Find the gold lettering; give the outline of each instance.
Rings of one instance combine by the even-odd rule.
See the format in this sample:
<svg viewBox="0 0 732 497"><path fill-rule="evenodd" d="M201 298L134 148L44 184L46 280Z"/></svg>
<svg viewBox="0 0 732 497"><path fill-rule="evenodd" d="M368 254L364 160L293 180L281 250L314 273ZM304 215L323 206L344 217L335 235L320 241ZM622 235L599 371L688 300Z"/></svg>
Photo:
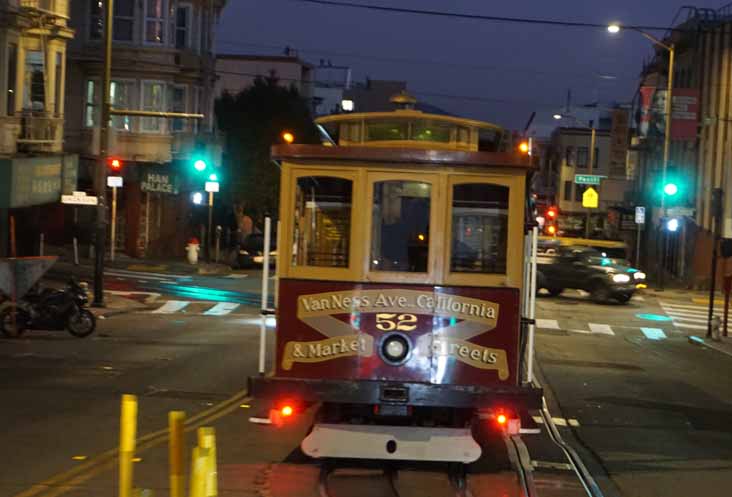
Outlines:
<svg viewBox="0 0 732 497"><path fill-rule="evenodd" d="M481 351L477 349L474 349L470 351L470 358L475 361L477 361L481 360Z"/></svg>

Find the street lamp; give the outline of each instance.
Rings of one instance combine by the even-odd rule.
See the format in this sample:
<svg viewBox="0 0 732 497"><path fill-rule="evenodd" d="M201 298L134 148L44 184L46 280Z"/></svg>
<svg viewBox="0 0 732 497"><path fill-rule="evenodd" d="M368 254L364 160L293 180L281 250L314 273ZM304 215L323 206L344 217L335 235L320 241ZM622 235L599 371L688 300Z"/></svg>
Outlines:
<svg viewBox="0 0 732 497"><path fill-rule="evenodd" d="M669 52L669 62L667 84L667 90L665 106L665 113L666 117L664 137L664 146L662 170L662 184L666 184L666 176L668 165L670 141L670 134L672 118L672 97L674 70L675 48L674 43L666 44L654 36L640 29L634 27L628 28L624 28L614 22L607 27L609 33L615 34L620 32L622 29L631 29L639 33L657 46L661 47ZM663 212L665 206L663 196L660 204Z"/></svg>
<svg viewBox="0 0 732 497"><path fill-rule="evenodd" d="M556 120L561 120L563 116L560 114L557 113L553 115L553 118Z"/></svg>

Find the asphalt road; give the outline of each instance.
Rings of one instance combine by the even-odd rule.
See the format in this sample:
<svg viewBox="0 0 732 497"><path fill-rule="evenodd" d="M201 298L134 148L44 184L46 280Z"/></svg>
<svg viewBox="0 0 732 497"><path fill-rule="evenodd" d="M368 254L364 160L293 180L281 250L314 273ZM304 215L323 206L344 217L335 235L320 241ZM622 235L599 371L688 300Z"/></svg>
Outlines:
<svg viewBox="0 0 732 497"><path fill-rule="evenodd" d="M249 416L259 413L256 401L245 397L246 377L257 373L258 309L242 301L230 312L206 314L213 306L234 300L187 298L186 293L250 296L260 287L256 273L236 278L163 276L172 282L124 274L107 281L127 290L157 293L154 309L115 316L100 321L97 335L81 341L63 333L30 332L21 340L0 340L0 385L3 400L0 418L3 428L0 473L0 496L39 497L116 495L114 449L117 445L120 395L127 392L139 396L140 461L135 466L135 485L167 495L166 440L163 432L169 410L185 410L191 431L203 423L217 427L221 485L225 495L318 495L311 467L295 464L303 461L296 448L309 426L308 416L274 434L272 428L248 423ZM561 431L586 460L607 496L685 496L700 492L706 497L728 495L732 484L732 357L687 343L687 335L701 331L698 316L704 313L689 302L647 296L625 305L596 305L576 293L557 298L541 298L538 302L539 330L537 336L538 371ZM516 477L506 472L505 455L497 452L489 456L492 465L473 482L475 494L492 495L486 488L507 489L504 495L512 495ZM578 495L579 487L564 470L553 470L544 477L540 495ZM427 472L402 477L402 484L414 480L413 495L430 495L445 482L442 476ZM536 436L525 437L538 468L559 463ZM341 489L337 495L382 495L361 482L357 494ZM182 306L167 304L171 301L188 303ZM188 449L195 438L188 433ZM170 312L158 312L167 305Z"/></svg>
<svg viewBox="0 0 732 497"><path fill-rule="evenodd" d="M732 357L711 349L690 344L688 336L703 333L703 306L693 304L691 300L647 297L624 306L591 304L581 297L539 298L538 317L547 320L538 334L536 348L540 374L551 391L564 418L575 420L571 428L577 445L609 478L605 483L606 494L630 497L702 495L706 497L729 496L732 488Z"/></svg>

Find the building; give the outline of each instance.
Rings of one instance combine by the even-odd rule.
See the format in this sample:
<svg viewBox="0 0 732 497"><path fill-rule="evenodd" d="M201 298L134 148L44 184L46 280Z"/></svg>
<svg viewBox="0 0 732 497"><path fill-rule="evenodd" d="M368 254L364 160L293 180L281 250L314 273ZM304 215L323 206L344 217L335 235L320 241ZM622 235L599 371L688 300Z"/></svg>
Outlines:
<svg viewBox="0 0 732 497"><path fill-rule="evenodd" d="M13 251L19 255L36 255L40 233L46 234L51 239L63 230L63 207L59 203L61 194L76 190L77 172L77 158L64 152L63 143L65 108L64 102L67 45L74 37L74 31L69 25L69 0L3 0L0 5L0 93L6 97L0 100L0 257ZM17 240L16 247L9 247L11 225L23 227L14 231L12 238Z"/></svg>
<svg viewBox="0 0 732 497"><path fill-rule="evenodd" d="M331 61L326 61L321 59L319 65L315 69L313 96L314 116L320 116L353 110L346 104L345 110L343 107L344 93L350 89L352 85L352 72L350 67L333 65Z"/></svg>
<svg viewBox="0 0 732 497"><path fill-rule="evenodd" d="M675 47L675 62L673 76L673 108L671 124L669 164L666 173L667 180L679 185L679 193L665 199L665 209L661 209L666 90L669 70L669 54L667 49L656 45L652 59L643 67L642 78L637 98L637 112L640 117L634 138L633 159L638 186L637 203L648 206L650 214L644 238L650 269L654 269L654 258L662 262L655 270L685 283L690 287L707 288L711 280L711 259L714 227L713 196L715 188L732 193L732 149L729 144L732 136L732 103L729 98L732 87L731 65L732 45L732 5L717 10L688 7L681 8L676 17L675 30L666 34L662 41ZM720 233L723 238L732 238L732 195L726 194L723 200L720 221ZM672 218L678 219L679 229L673 232L668 231L664 221ZM660 256L664 245L666 256Z"/></svg>
<svg viewBox="0 0 732 497"><path fill-rule="evenodd" d="M191 235L189 192L204 186L190 178L188 172L194 159L203 156L212 164L220 164L221 154L218 138L212 132L216 75L213 48L216 23L226 0L115 0L111 96L113 108L152 111L200 113L206 115L203 120L168 119L147 117L113 116L109 150L112 155L122 160L124 183L119 200L117 223L117 248L133 256L182 254L186 237ZM95 0L73 0L71 22L78 35L70 46L66 104L68 108L65 137L68 148L79 154L82 179L89 182L94 168L99 166L96 157L99 152L99 128L103 63L103 2Z"/></svg>
<svg viewBox="0 0 732 497"><path fill-rule="evenodd" d="M294 86L305 99L311 100L313 96L313 66L302 60L293 49L285 48L285 55L218 54L216 60L216 72L218 76L216 84L216 95L220 96L225 92L235 95L252 85L256 78L276 78L281 86Z"/></svg>
<svg viewBox="0 0 732 497"><path fill-rule="evenodd" d="M626 222L632 202L633 185L627 174L626 167L628 112L623 109L616 109L598 115L598 124L595 131L595 142L594 163L590 168L592 135L592 129L588 126L577 126L557 127L552 134L550 142L545 149L544 170L539 175L543 192L555 192L555 203L559 208L560 215L558 221L560 233L572 236L589 235L594 238L621 238L631 242L635 233ZM599 194L598 207L590 209L583 207L583 195L590 186ZM600 176L597 185L578 183L577 175ZM587 219L591 225L587 231Z"/></svg>

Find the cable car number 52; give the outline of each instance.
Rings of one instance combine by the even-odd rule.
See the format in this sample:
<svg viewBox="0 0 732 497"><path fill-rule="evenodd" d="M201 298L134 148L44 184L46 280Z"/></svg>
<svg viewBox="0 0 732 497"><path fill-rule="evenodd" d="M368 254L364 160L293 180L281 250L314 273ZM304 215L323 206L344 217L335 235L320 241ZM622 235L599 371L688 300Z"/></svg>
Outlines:
<svg viewBox="0 0 732 497"><path fill-rule="evenodd" d="M416 329L417 317L418 316L411 314L378 313L376 316L376 326L379 330L388 332L389 331L411 331Z"/></svg>

